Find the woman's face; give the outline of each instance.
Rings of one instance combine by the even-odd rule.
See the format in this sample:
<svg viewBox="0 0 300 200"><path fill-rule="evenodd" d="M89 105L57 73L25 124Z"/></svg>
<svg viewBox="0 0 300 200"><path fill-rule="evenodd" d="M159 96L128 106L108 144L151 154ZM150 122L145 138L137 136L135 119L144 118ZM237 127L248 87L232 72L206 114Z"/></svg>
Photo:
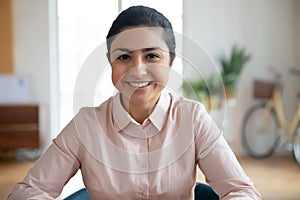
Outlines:
<svg viewBox="0 0 300 200"><path fill-rule="evenodd" d="M168 47L162 36L162 30L156 28L142 27L136 28L132 27L125 30L118 34L111 44L109 56L112 68L112 81L116 88L122 93L124 101L136 104L155 103L158 99L161 92L167 83L169 72L171 65Z"/></svg>

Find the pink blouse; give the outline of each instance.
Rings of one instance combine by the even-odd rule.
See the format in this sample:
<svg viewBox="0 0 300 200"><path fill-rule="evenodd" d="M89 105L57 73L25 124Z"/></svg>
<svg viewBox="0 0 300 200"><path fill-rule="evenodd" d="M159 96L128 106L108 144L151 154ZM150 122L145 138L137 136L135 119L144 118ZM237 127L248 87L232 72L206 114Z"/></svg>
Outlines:
<svg viewBox="0 0 300 200"><path fill-rule="evenodd" d="M260 199L260 195L254 187L252 181L247 177L230 148L224 139L221 132L214 123L202 104L185 98L175 96L163 91L155 108L149 117L142 124L136 123L121 105L119 93L109 99L98 107L92 108L82 108L70 123L64 128L45 153L22 181L16 184L8 199L54 199L59 196L64 186L77 171L81 170L83 180L91 199L126 199L130 200L137 199L175 199L192 200L196 177L196 170L197 164L205 176L207 183L211 185L221 199Z"/></svg>

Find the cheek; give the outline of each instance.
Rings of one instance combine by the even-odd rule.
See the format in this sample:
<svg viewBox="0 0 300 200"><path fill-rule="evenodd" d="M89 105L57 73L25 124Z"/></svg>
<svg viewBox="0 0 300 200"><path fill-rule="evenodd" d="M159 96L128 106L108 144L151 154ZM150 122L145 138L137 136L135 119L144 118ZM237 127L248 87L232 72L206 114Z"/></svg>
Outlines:
<svg viewBox="0 0 300 200"><path fill-rule="evenodd" d="M117 86L118 83L122 78L126 72L126 71L123 67L115 65L112 65L112 81L115 86Z"/></svg>
<svg viewBox="0 0 300 200"><path fill-rule="evenodd" d="M169 77L170 66L169 68L169 66L155 65L157 66L152 66L149 68L152 75L156 79L158 83L162 84L164 87L167 82Z"/></svg>

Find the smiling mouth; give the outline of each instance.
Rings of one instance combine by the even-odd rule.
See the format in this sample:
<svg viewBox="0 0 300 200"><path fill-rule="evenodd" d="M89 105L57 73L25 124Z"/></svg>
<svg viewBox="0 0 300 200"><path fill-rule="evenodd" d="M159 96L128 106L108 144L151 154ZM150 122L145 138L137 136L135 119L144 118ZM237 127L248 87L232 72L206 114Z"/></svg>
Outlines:
<svg viewBox="0 0 300 200"><path fill-rule="evenodd" d="M132 87L137 88L141 88L149 86L152 82L150 81L146 82L126 82Z"/></svg>

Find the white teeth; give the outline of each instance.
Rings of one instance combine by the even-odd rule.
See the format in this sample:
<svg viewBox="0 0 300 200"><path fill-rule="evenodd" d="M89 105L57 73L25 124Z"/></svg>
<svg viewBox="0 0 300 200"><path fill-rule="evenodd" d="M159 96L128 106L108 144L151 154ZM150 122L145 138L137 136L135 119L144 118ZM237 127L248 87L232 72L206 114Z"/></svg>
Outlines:
<svg viewBox="0 0 300 200"><path fill-rule="evenodd" d="M150 82L130 82L129 84L134 87L144 87L148 85L149 85Z"/></svg>

